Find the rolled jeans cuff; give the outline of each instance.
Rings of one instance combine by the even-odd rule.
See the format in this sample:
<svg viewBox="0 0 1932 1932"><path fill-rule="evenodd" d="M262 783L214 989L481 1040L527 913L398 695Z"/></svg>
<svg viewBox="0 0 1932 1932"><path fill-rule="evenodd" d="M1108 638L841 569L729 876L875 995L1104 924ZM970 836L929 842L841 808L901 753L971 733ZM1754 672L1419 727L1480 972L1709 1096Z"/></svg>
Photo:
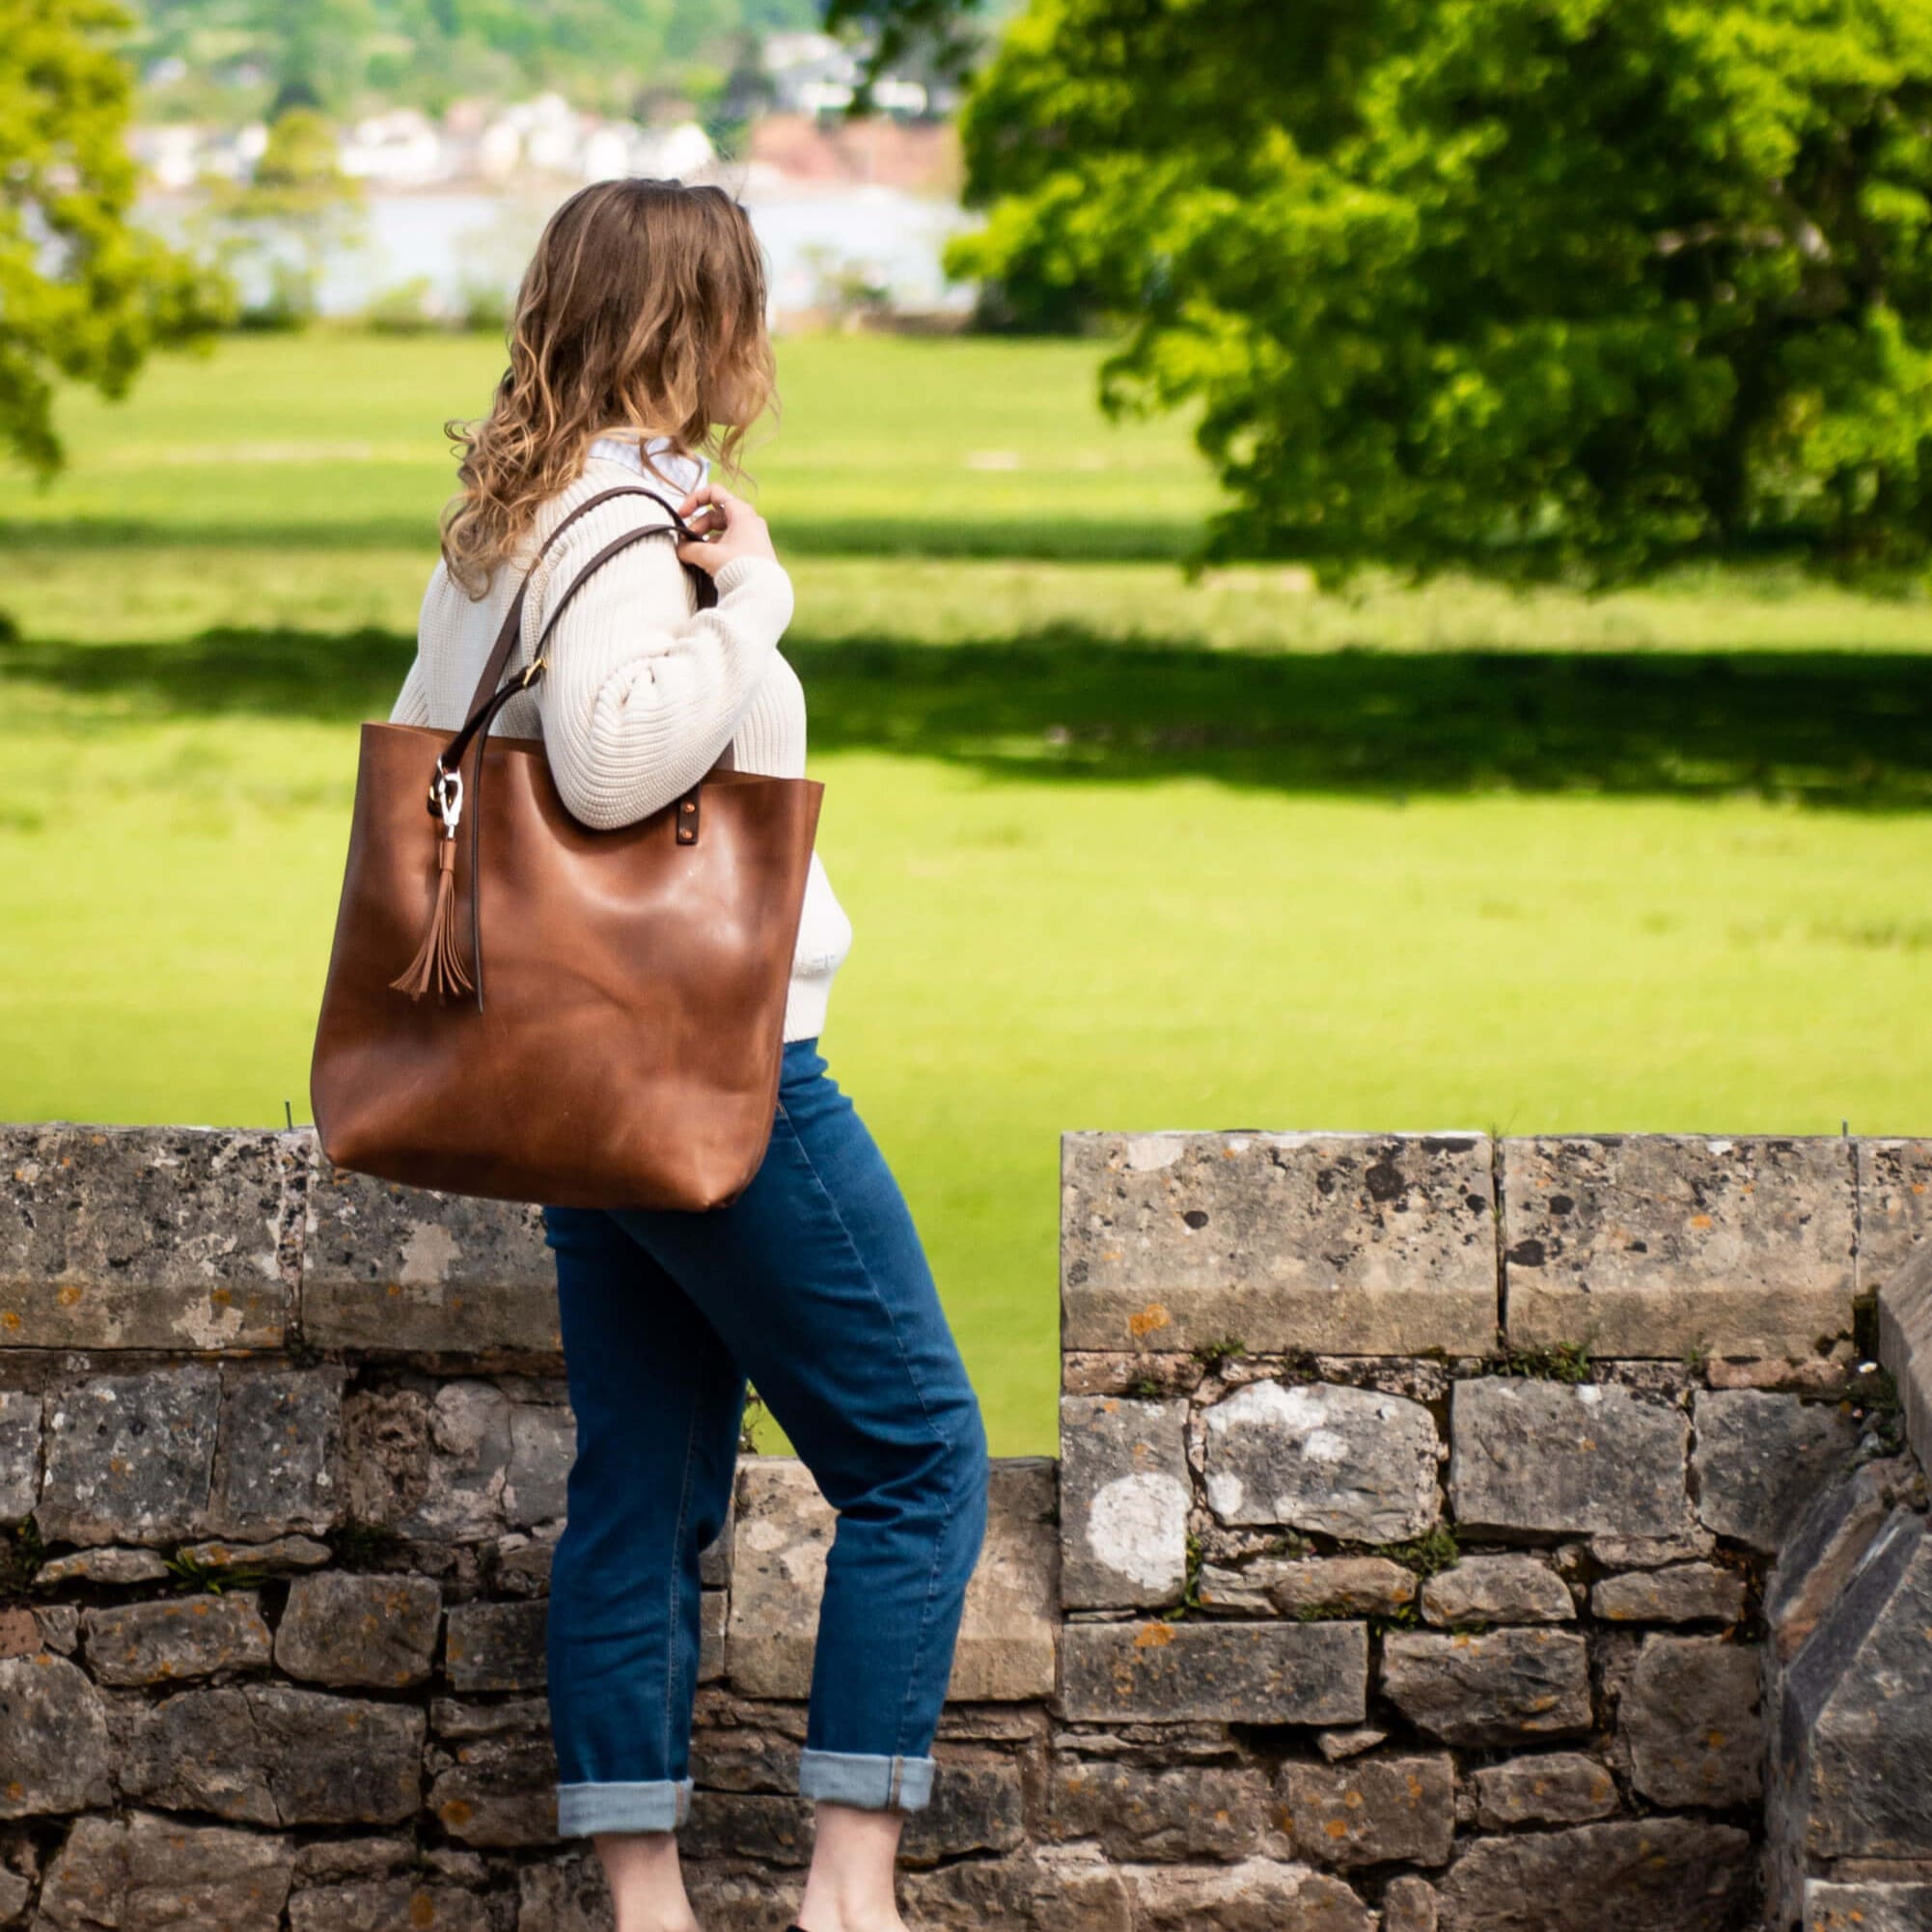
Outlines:
<svg viewBox="0 0 1932 1932"><path fill-rule="evenodd" d="M930 1802L935 1766L933 1757L836 1753L805 1749L799 1760L799 1792L807 1799L836 1803L861 1808L921 1810Z"/></svg>
<svg viewBox="0 0 1932 1932"><path fill-rule="evenodd" d="M562 1836L585 1836L602 1833L669 1832L683 1824L688 1813L693 1779L634 1782L607 1781L557 1784L558 1833Z"/></svg>

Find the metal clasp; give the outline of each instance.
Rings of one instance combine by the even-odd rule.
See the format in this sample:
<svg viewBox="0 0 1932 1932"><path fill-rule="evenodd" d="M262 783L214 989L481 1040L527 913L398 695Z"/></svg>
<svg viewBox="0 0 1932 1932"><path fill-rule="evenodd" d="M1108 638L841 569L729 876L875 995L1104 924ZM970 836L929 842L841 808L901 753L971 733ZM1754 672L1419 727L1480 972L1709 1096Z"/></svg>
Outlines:
<svg viewBox="0 0 1932 1932"><path fill-rule="evenodd" d="M519 688L526 688L547 667L547 657L539 654L526 669L519 680Z"/></svg>
<svg viewBox="0 0 1932 1932"><path fill-rule="evenodd" d="M463 785L460 772L446 770L439 759L435 777L429 787L429 809L441 816L445 839L454 839L462 809L463 797Z"/></svg>

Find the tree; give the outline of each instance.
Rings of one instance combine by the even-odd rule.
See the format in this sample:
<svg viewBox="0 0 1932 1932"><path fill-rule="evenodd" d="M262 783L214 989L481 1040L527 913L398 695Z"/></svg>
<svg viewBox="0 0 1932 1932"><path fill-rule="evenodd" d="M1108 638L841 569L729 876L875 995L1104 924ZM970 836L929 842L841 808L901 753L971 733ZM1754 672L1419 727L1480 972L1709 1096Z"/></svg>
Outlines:
<svg viewBox="0 0 1932 1932"><path fill-rule="evenodd" d="M340 169L335 129L316 108L290 108L272 124L251 179L241 183L213 179L205 183L207 200L199 224L211 234L224 267L236 270L251 257L262 263L271 291L266 305L256 312L258 319L284 325L305 323L316 312L320 282L328 254L362 239L363 184Z"/></svg>
<svg viewBox="0 0 1932 1932"><path fill-rule="evenodd" d="M1201 554L1301 554L1332 580L1369 561L1606 583L1741 544L1793 543L1840 566L1923 566L1932 557L1932 10L1914 0L1034 0L978 83L962 122L970 204L988 207L987 227L951 245L948 272L988 279L1033 306L1077 298L1125 322L1125 343L1102 367L1108 410L1199 404L1199 441L1231 494Z"/></svg>
<svg viewBox="0 0 1932 1932"><path fill-rule="evenodd" d="M129 112L130 78L112 42L130 20L109 0L0 0L0 446L44 476L59 468L63 453L52 423L55 383L62 377L89 384L110 398L124 395L150 350L206 338L230 313L223 282L130 222L138 177L124 139Z"/></svg>

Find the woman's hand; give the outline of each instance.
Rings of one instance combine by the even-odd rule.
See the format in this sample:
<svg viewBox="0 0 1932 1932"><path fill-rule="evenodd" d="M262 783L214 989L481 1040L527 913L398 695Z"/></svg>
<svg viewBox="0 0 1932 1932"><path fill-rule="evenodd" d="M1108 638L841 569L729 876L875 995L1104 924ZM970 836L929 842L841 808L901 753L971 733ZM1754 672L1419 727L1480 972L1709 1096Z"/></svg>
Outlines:
<svg viewBox="0 0 1932 1932"><path fill-rule="evenodd" d="M677 514L705 536L704 541L679 541L676 551L681 561L697 566L714 576L729 563L741 556L759 556L777 561L766 522L750 504L715 483L704 483L688 494L679 505ZM708 534L713 531L720 533L713 538Z"/></svg>

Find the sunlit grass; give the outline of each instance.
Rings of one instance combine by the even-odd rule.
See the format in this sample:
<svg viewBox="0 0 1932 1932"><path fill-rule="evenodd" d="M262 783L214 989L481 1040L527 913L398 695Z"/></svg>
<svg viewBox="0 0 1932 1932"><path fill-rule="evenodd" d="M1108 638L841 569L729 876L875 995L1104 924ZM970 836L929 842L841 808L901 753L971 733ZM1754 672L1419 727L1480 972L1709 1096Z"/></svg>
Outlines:
<svg viewBox="0 0 1932 1932"><path fill-rule="evenodd" d="M813 774L827 784L820 850L856 928L822 1043L911 1198L1003 1451L1053 1446L1058 1134L1064 1128L1260 1127L1907 1131L1925 1127L1926 793L1932 780L1926 607L1819 589L1786 570L1717 571L1621 598L1513 597L1468 583L1322 597L1291 566L1248 565L1188 584L1177 565L1215 493L1177 423L1106 425L1091 408L1094 345L811 340L782 342L783 431L752 459L799 602L787 643L812 703ZM0 799L0 1118L267 1123L305 1118L307 1054L341 869L358 717L378 713L404 669L448 470L440 421L483 405L499 358L487 343L318 337L228 342L212 361L156 364L124 409L69 400L72 470L48 492L0 484L0 600L24 636L0 653L10 729Z"/></svg>

